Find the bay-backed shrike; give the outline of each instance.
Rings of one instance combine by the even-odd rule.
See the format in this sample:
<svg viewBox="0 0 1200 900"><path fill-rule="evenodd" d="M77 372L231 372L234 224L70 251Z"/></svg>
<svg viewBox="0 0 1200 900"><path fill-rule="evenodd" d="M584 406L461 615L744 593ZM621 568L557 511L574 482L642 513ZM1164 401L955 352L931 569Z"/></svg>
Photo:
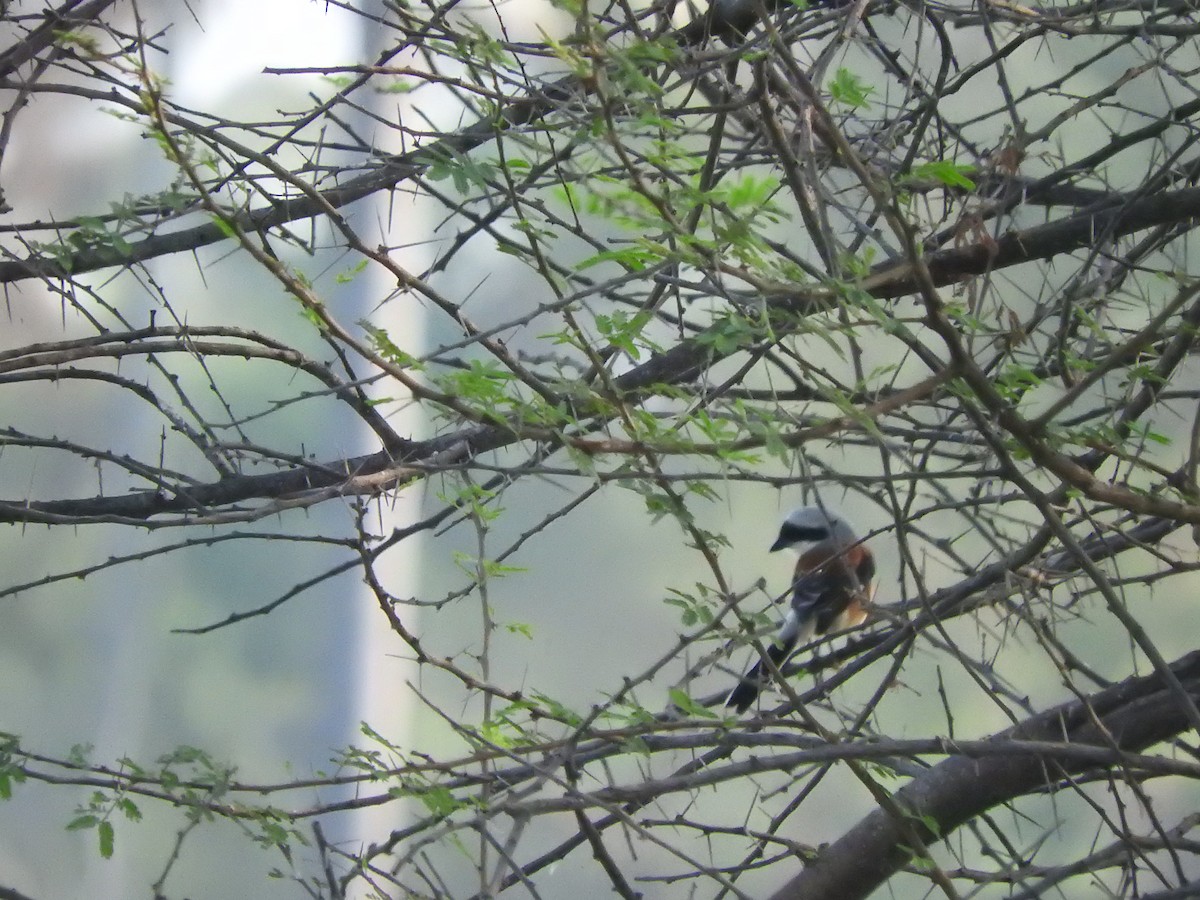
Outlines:
<svg viewBox="0 0 1200 900"><path fill-rule="evenodd" d="M865 621L872 597L875 562L870 549L858 539L850 525L832 510L815 507L804 507L789 513L770 552L788 547L799 548L811 545L801 553L795 567L789 608L775 641L767 649L767 655L775 669L780 668L793 650L814 636L855 626ZM741 713L752 705L769 677L771 671L760 658L729 695L726 704Z"/></svg>

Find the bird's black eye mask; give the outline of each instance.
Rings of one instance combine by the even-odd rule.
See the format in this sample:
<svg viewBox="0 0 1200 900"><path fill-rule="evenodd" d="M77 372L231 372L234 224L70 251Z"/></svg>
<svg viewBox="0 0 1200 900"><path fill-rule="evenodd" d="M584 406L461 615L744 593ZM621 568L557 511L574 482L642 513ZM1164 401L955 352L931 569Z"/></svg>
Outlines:
<svg viewBox="0 0 1200 900"><path fill-rule="evenodd" d="M830 534L828 527L800 526L785 523L781 528L778 538L772 548L774 550L800 542L819 542L828 538Z"/></svg>

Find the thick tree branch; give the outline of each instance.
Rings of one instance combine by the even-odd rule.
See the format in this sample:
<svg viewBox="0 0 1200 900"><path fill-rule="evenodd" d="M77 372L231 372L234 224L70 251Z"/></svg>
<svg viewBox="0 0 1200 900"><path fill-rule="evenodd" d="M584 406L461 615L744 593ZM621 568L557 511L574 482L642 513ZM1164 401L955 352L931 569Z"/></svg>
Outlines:
<svg viewBox="0 0 1200 900"><path fill-rule="evenodd" d="M1104 771L1076 758L1049 753L981 758L954 757L915 778L893 796L897 805L911 812L907 823L901 823L878 808L820 853L816 860L774 894L772 900L816 900L865 898L913 858L903 839L907 828L922 827L929 843L944 839L957 828L995 806L1033 792L1055 788L1065 777ZM991 740L1060 741L1136 753L1185 731L1190 721L1162 677L1153 675L1131 678L1082 700L1055 707L995 736ZM1171 669L1193 699L1200 701L1200 654L1197 650L1172 663Z"/></svg>
<svg viewBox="0 0 1200 900"><path fill-rule="evenodd" d="M56 9L47 9L43 14L43 23L27 33L21 35L20 39L0 53L0 77L6 77L23 65L36 58L39 53L60 40L63 32L94 22L103 11L114 4L117 0L69 0Z"/></svg>
<svg viewBox="0 0 1200 900"><path fill-rule="evenodd" d="M988 240L928 254L922 259L936 286L945 286L969 277L1036 260L1047 259L1092 248L1097 244L1160 225L1189 223L1200 216L1200 189L1192 188L1137 199L1124 197L1114 198L1102 207L1025 230L1008 232L995 241ZM877 267L864 281L864 288L877 298L893 298L918 292L919 288L914 264L891 262Z"/></svg>
<svg viewBox="0 0 1200 900"><path fill-rule="evenodd" d="M433 466L466 461L477 454L506 446L534 433L502 427L471 425L455 433L406 447L399 453L381 452L357 458L337 460L285 472L234 478L188 488L187 493L171 494L159 490L108 497L51 501L23 500L0 501L0 522L58 522L69 518L73 525L82 520L149 519L162 514L207 513L226 504L326 489L331 497L341 493L372 493L385 491ZM1167 223L1185 223L1200 215L1200 188L1155 196L1006 235L996 243L934 252L924 259L937 287L992 270L1090 248L1100 235L1111 238ZM655 385L672 385L695 378L699 372L740 349L711 339L721 333L719 324L650 357L646 362L612 380L615 387L627 394L653 390ZM896 297L916 290L915 266L890 264L864 279L863 288L879 298ZM783 303L798 318L824 310L837 301L836 289L818 288L795 293ZM1149 515L1167 515L1182 521L1200 522L1200 509L1163 499L1138 495L1139 511ZM1120 503L1127 492L1114 486L1109 501ZM776 326L776 338L790 331L786 323ZM390 477L355 484L355 480L386 474ZM552 435L534 435L549 443L557 443Z"/></svg>

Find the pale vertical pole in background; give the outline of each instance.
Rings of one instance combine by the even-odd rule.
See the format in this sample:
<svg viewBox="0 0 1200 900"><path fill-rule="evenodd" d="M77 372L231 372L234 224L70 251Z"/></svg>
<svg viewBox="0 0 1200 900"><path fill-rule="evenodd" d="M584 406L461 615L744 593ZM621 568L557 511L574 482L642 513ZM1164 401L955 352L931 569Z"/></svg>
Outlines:
<svg viewBox="0 0 1200 900"><path fill-rule="evenodd" d="M0 671L9 687L0 724L40 750L90 744L94 761L111 766L126 757L147 765L180 744L196 745L250 778L277 780L292 772L327 770L341 747L364 743L357 724L364 720L394 743L405 744L415 667L357 576L321 586L271 614L202 636L173 634L171 630L211 623L270 601L278 583L288 587L289 567L310 576L318 566L302 547L247 545L233 549L178 554L65 585L5 609L6 653ZM172 102L239 121L269 120L310 105L309 90L327 96L332 88L316 75L265 75L262 69L371 62L393 35L336 6L302 0L139 0L138 11L148 27L172 26L156 40L170 52L150 58ZM106 213L111 201L161 190L174 174L136 124L119 120L81 101L40 99L25 110L6 154L3 176L11 223ZM64 831L72 809L37 805L30 791L0 809L9 824L24 814L21 828L0 833L0 862L34 896L133 896L142 894L163 869L177 821L164 828L120 824L114 858L100 859L93 834ZM251 326L286 340L306 328L276 285L225 245L145 263L183 322L219 322L230 308L246 312ZM29 530L0 550L32 580L77 559L80 566L135 549L129 532L97 526L72 532ZM398 246L396 261L420 273L432 255L420 243L430 224L429 210L399 194L369 198L344 211L368 245ZM396 286L371 269L338 291L336 316L350 328L367 314L414 355L424 351L426 323L421 305L409 296L382 303ZM164 426L153 410L137 410L131 419L115 416L104 393L91 408L72 409L67 391L52 387L37 396L47 401L21 415L73 416L102 443L126 448L126 436L153 443ZM37 339L55 329L93 333L42 286L32 281L13 288L2 327L6 347ZM107 300L138 327L170 319L138 278L107 270L90 277ZM421 558L414 539L390 551L379 570L389 589L402 597L419 594ZM355 823L338 822L331 839L378 840L399 824L396 803L364 812ZM408 490L378 503L372 531L404 527L419 517L423 491ZM329 436L315 431L327 426L318 419L302 426L347 457L378 449L366 430ZM247 858L231 847L223 865L197 876L219 882L264 864L261 849L243 844ZM309 526L346 530L352 511L331 501L302 515ZM397 133L363 117L354 126L383 150L400 151ZM411 407L389 416L400 434L421 438L428 427ZM409 101L366 88L357 101L375 97L384 120L394 121ZM70 496L99 491L94 475L72 473ZM56 477L54 456L31 462L37 478ZM288 259L304 269L327 266L328 259ZM182 865L207 865L189 843ZM368 13L383 14L380 0L361 0ZM2 493L15 496L31 488L14 481ZM222 385L237 393L237 376L223 373ZM4 401L13 405L34 395L9 392ZM414 610L405 609L405 623L419 633ZM204 839L239 841L235 831ZM383 383L378 392L398 396L399 390ZM39 639L56 652L33 652ZM279 527L284 532L296 521L284 516ZM338 270L358 260L335 261Z"/></svg>
<svg viewBox="0 0 1200 900"><path fill-rule="evenodd" d="M357 730L358 722L365 722L391 742L404 745L413 710L413 694L406 686L418 673L407 646L392 631L366 586L360 584L364 599L353 606L358 615L354 631L360 642L356 659L356 686L354 730L347 741L361 745L365 739ZM383 192L356 204L352 221L369 244L393 247L392 258L408 271L421 273L431 260L422 240L431 218L424 209L429 201L403 194L392 196ZM403 350L415 355L425 352L426 323L423 306L411 296L398 296L380 308L379 302L395 290L394 279L377 266L371 266L361 284L363 314L371 313L373 324L384 327ZM402 598L420 593L422 537L413 537L390 549L376 570L386 588ZM407 488L376 503L377 517L371 521L385 539L393 530L408 527L420 517L424 492L419 486ZM353 831L367 843L383 840L391 830L401 826L397 803L365 808L358 815ZM417 439L427 437L428 423L421 407L405 405L388 413L388 420L401 436ZM366 19L360 19L359 58L373 62L396 36L392 31L370 28ZM381 152L399 153L412 148L401 145L397 133L363 117L356 123ZM375 92L375 112L383 122L396 125L408 106L407 96ZM408 628L419 633L418 608L412 606L398 611ZM382 16L387 11L379 0L359 0L358 8Z"/></svg>

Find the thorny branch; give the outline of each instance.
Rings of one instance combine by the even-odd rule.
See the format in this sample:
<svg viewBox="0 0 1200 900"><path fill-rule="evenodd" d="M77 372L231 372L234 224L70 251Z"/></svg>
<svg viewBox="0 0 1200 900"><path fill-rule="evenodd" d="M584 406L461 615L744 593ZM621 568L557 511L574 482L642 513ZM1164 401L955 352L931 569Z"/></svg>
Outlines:
<svg viewBox="0 0 1200 900"><path fill-rule="evenodd" d="M1183 2L1054 6L714 3L690 23L672 5L547 5L532 32L509 9L387 3L379 16L332 2L326 12L385 36L368 60L263 69L269 80L305 82L306 101L242 120L185 105L159 70L174 35L153 4L73 1L38 10L4 3L0 184L15 213L0 228L0 276L11 324L0 346L0 517L17 541L126 528L147 542L106 557L12 577L0 595L30 594L194 548L253 541L267 550L320 545L339 556L271 598L256 597L191 633L235 628L354 571L419 673L409 689L458 750L366 730L329 776L249 784L202 755L127 768L33 754L14 736L0 753L0 776L138 799L263 827L293 869L295 829L313 824L319 876L294 876L319 897L371 888L395 896L536 895L555 862L590 854L594 890L824 898L937 889L950 898L995 885L1022 897L1090 877L1124 897L1190 889L1195 823L1160 811L1200 775L1183 735L1196 721L1200 663L1189 638L1157 619L1197 567L1181 526L1200 534L1195 223L1200 217L1193 75L1200 67L1194 11ZM720 706L753 641L768 640L785 587L773 572L764 598L741 564L753 552L731 510L776 508L776 495L849 507L887 563L870 629L805 648L785 666L786 696L737 721ZM613 647L618 673L589 671L574 686L514 676L502 642L504 586L600 609L647 591L634 574L637 555L657 558L652 588L681 620L675 633L647 617L645 647ZM169 173L145 196L21 203L12 182L29 157L23 131L47 101L69 104L82 134L97 114L130 130ZM433 568L465 529L472 537L444 593L407 594L388 579L390 556L420 538ZM325 840L327 824L356 810L409 803L398 825L355 844ZM545 586L521 570L528 555L586 518L572 556ZM630 542L629 567L588 585L579 565L614 530ZM237 297L195 297L173 258L214 279L235 263L250 273ZM1126 853L1078 854L1046 837L1079 828ZM412 521L383 525L394 498L427 490L430 506ZM424 624L469 602L479 615L469 637ZM342 531L303 534L300 511L343 510ZM550 653L554 616L507 625ZM860 822L838 836L822 811L831 791ZM445 849L471 847L476 871L459 883ZM161 891L198 820L189 818L154 889ZM626 491L638 494L645 520L610 514ZM109 437L105 418L156 423ZM184 536L166 545L142 533L167 529Z"/></svg>

